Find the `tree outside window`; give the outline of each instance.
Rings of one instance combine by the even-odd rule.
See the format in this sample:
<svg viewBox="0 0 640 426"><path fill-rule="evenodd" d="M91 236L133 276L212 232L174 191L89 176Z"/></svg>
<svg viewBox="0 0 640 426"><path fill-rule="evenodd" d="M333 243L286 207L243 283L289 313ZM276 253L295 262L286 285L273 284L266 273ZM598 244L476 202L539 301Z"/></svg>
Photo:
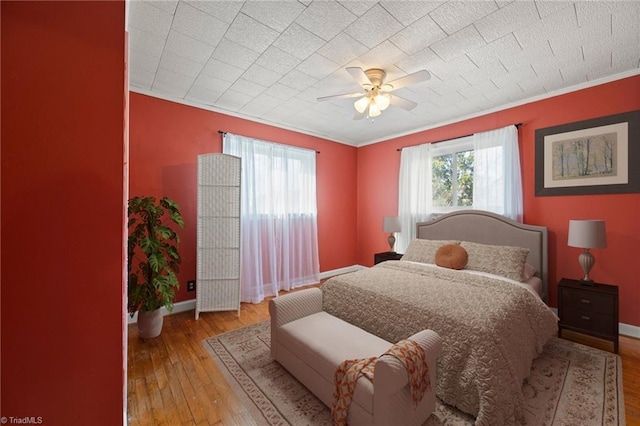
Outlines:
<svg viewBox="0 0 640 426"><path fill-rule="evenodd" d="M438 156L432 158L432 172L433 206L442 210L449 210L453 208L473 206L473 185L474 155L473 150L466 150Z"/></svg>

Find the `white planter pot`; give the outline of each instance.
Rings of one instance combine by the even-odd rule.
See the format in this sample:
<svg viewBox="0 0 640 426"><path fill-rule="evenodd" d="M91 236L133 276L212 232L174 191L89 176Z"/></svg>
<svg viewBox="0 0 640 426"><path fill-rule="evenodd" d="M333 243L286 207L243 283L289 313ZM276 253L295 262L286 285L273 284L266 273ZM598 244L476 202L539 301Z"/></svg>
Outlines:
<svg viewBox="0 0 640 426"><path fill-rule="evenodd" d="M140 338L147 339L154 338L160 335L162 329L163 321L163 317L161 309L157 309L153 311L138 311L138 318L137 322L139 334Z"/></svg>

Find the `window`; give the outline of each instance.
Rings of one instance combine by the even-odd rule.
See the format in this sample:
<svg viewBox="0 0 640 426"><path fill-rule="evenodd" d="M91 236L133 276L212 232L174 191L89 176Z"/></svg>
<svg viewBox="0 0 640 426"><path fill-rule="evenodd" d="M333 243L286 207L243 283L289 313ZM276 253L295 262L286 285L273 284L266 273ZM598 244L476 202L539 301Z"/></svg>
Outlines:
<svg viewBox="0 0 640 426"><path fill-rule="evenodd" d="M432 184L432 204L434 212L446 212L461 208L471 208L473 204L474 151L470 142L465 139L464 143L443 144L441 148L435 147L431 164Z"/></svg>
<svg viewBox="0 0 640 426"><path fill-rule="evenodd" d="M514 125L503 128L445 142L415 146L402 149L399 184L399 199L398 212L402 230L398 237L397 244L398 250L403 251L415 236L415 224L430 219L434 213L443 213L463 209L481 209L504 215L515 220L522 220L522 189L520 171L517 130Z"/></svg>
<svg viewBox="0 0 640 426"><path fill-rule="evenodd" d="M254 196L247 200L248 204L246 211L253 214L282 216L287 215L316 215L316 196L315 155L313 151L282 145L265 143L262 147L256 145L253 149L253 162L251 174L256 178Z"/></svg>

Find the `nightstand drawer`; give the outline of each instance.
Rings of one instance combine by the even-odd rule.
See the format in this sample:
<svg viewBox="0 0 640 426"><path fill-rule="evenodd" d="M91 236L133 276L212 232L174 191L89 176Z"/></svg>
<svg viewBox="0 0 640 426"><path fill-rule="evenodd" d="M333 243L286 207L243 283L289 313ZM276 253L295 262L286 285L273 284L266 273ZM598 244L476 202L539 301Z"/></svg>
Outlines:
<svg viewBox="0 0 640 426"><path fill-rule="evenodd" d="M613 312L616 301L616 296L577 289L567 288L562 289L564 306L584 310L601 313L609 314Z"/></svg>
<svg viewBox="0 0 640 426"><path fill-rule="evenodd" d="M565 308L563 312L562 324L566 326L577 327L599 333L607 334L611 334L614 329L614 318L610 315L603 314L584 310L583 309Z"/></svg>

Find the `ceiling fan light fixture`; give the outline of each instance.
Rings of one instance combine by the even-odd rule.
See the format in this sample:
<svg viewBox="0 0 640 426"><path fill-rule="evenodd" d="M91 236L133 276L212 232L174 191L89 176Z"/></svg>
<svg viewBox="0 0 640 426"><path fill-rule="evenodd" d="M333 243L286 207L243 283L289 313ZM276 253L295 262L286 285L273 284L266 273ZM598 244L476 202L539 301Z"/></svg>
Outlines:
<svg viewBox="0 0 640 426"><path fill-rule="evenodd" d="M376 103L377 102L371 102L369 106L369 110L368 115L370 117L376 117L380 115L381 114L381 110Z"/></svg>
<svg viewBox="0 0 640 426"><path fill-rule="evenodd" d="M390 94L382 93L384 94L379 94L375 96L374 100L376 105L380 110L381 111L383 111L389 107L391 95Z"/></svg>
<svg viewBox="0 0 640 426"><path fill-rule="evenodd" d="M364 113L369 105L369 98L366 96L357 100L354 104L354 108L360 113Z"/></svg>
<svg viewBox="0 0 640 426"><path fill-rule="evenodd" d="M377 117L393 103L394 107L398 107L409 111L417 105L416 103L390 93L391 91L424 81L428 80L430 76L429 72L425 70L418 71L387 83L383 82L386 76L386 72L381 69L375 68L364 70L359 67L347 67L346 70L360 85L364 92L347 93L316 98L320 101L332 100L333 99L358 98L353 102L354 108L357 112L354 116L354 120L361 120L365 115L368 117Z"/></svg>

